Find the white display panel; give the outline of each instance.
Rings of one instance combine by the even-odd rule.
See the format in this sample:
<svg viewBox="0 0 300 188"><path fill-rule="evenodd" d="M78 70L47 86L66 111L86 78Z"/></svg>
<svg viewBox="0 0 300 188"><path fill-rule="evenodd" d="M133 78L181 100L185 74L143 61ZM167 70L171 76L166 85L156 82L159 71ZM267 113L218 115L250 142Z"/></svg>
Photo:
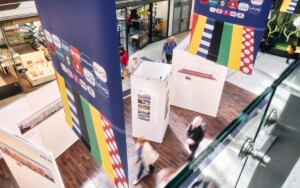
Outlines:
<svg viewBox="0 0 300 188"><path fill-rule="evenodd" d="M11 133L4 129L0 128L0 152L13 175L20 188L38 188L42 187L53 188L63 188L64 185L62 180L54 158L52 154L38 146L31 143L18 136Z"/></svg>
<svg viewBox="0 0 300 188"><path fill-rule="evenodd" d="M222 66L214 63L195 55L191 54L184 50L176 49L173 53L173 63L172 80L171 101L171 105L177 106L183 108L211 116L216 117L222 93L226 76L227 71L227 67ZM180 46L183 48L185 46Z"/></svg>
<svg viewBox="0 0 300 188"><path fill-rule="evenodd" d="M169 102L170 86L170 77L171 65L159 63L151 62L144 61L138 68L134 73L131 78L131 92L132 114L132 133L134 137L143 137L148 140L157 142L162 143L169 121L170 101Z"/></svg>
<svg viewBox="0 0 300 188"><path fill-rule="evenodd" d="M24 97L13 102L0 110L0 127L4 127L15 134L20 136L22 135L18 126L18 124L22 121L51 103L52 102L57 100L60 96L59 90L56 82L52 82L29 94ZM65 121L64 111L60 110L48 119L42 122L30 131L26 132L23 136L25 138L29 141L38 145L44 148L53 153L55 158L59 156L66 150L74 143L79 139L69 127Z"/></svg>

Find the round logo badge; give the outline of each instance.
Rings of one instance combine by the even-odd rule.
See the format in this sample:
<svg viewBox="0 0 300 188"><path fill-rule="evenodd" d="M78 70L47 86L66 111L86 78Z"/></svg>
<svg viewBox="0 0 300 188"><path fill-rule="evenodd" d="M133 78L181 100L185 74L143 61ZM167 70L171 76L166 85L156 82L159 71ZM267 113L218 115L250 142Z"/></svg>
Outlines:
<svg viewBox="0 0 300 188"><path fill-rule="evenodd" d="M66 62L67 62L69 66L71 66L71 62L69 57L67 55L66 57Z"/></svg>

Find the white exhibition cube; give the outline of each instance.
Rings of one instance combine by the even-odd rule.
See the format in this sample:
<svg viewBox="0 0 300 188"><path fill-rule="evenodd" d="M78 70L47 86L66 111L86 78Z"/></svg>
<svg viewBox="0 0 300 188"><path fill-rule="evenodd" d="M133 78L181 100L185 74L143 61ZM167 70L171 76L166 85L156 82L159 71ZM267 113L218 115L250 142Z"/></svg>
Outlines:
<svg viewBox="0 0 300 188"><path fill-rule="evenodd" d="M172 74L171 105L172 105L197 112L211 116L216 117L225 81L228 68L217 64L201 57L197 55L193 55L185 50L188 48L189 40L188 36L187 39L180 44L173 52L173 61L172 59L173 69Z"/></svg>
<svg viewBox="0 0 300 188"><path fill-rule="evenodd" d="M162 143L169 121L170 101L169 103L170 87L170 81L171 65L167 64L159 63L155 62L143 61L138 67L135 72L131 76L131 91L132 113L132 135L135 137L142 137L148 140L157 142Z"/></svg>

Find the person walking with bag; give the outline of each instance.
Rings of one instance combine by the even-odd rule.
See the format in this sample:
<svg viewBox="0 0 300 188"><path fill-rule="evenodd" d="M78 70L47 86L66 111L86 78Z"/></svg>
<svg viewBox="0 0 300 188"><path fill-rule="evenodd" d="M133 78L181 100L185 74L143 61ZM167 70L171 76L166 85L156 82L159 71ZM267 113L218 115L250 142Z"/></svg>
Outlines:
<svg viewBox="0 0 300 188"><path fill-rule="evenodd" d="M133 185L139 184L138 183L142 177L144 169L146 168L148 173L149 174L151 175L154 171L155 167L154 166L155 161L159 158L159 155L153 148L150 144L150 143L144 140L144 138L138 138L137 143L137 148L136 150L138 159L137 160L136 165L139 161L140 163L140 165L136 180L133 183Z"/></svg>
<svg viewBox="0 0 300 188"><path fill-rule="evenodd" d="M297 43L298 42L294 41L289 49L288 53L288 57L287 58L286 63L289 64L289 60L292 58L294 58L294 54L296 50L296 47Z"/></svg>
<svg viewBox="0 0 300 188"><path fill-rule="evenodd" d="M171 36L170 38L168 38L166 43L165 43L163 47L162 55L162 57L165 52L166 59L168 64L171 64L172 62L173 49L176 47L175 42L174 43Z"/></svg>
<svg viewBox="0 0 300 188"><path fill-rule="evenodd" d="M201 141L203 140L205 132L205 128L206 124L201 116L198 116L193 119L192 123L189 124L187 130L187 139L186 141L191 152L189 157L188 160L189 161L193 160L195 156L196 151Z"/></svg>

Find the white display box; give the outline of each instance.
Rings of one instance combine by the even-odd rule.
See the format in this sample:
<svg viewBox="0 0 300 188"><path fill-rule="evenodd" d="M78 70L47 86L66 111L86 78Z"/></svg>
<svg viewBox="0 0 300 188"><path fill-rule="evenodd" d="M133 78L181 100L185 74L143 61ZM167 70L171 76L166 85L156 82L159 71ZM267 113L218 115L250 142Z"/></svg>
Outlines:
<svg viewBox="0 0 300 188"><path fill-rule="evenodd" d="M197 55L194 55L186 51L189 44L189 36L173 51L173 58L172 62L173 67L172 76L171 103L171 105L194 111L200 113L215 117L217 116L218 109L225 81L228 68L207 60Z"/></svg>
<svg viewBox="0 0 300 188"><path fill-rule="evenodd" d="M135 137L142 137L148 140L156 142L162 143L169 121L170 102L169 98L170 92L170 81L171 65L159 63L155 62L143 61L139 66L135 72L131 76L131 92L132 114L132 135Z"/></svg>

